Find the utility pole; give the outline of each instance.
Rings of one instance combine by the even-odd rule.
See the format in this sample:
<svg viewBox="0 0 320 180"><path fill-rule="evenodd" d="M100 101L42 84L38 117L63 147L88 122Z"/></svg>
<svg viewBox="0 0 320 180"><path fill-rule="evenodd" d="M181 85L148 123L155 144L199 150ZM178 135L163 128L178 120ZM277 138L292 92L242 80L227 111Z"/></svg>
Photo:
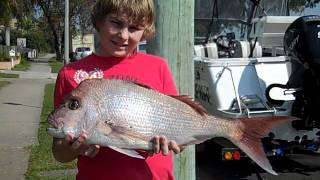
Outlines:
<svg viewBox="0 0 320 180"><path fill-rule="evenodd" d="M5 26L5 44L6 46L10 46L10 26L8 25L9 26Z"/></svg>
<svg viewBox="0 0 320 180"><path fill-rule="evenodd" d="M194 96L194 66L192 56L193 58L194 30L194 0L155 0L156 13L156 37L151 41L147 43L147 52L161 56L167 59L175 80L178 89L180 94ZM174 162L175 180L195 180L195 146L190 146L184 150L181 154L175 155Z"/></svg>
<svg viewBox="0 0 320 180"><path fill-rule="evenodd" d="M67 64L69 63L69 0L65 0L65 13L64 34L64 56L65 58L64 63Z"/></svg>

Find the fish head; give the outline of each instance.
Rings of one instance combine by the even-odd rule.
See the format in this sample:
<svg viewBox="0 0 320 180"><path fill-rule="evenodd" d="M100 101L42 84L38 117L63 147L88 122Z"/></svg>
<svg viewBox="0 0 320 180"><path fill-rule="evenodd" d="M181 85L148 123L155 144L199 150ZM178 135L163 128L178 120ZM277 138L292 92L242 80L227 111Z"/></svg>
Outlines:
<svg viewBox="0 0 320 180"><path fill-rule="evenodd" d="M48 123L53 127L48 129L48 133L53 136L57 138L63 138L70 133L74 135L74 137L79 137L80 133L84 130L90 135L92 132L94 127L98 120L97 116L99 115L97 105L98 100L94 96L94 94L90 88L86 88L80 85L72 91L63 101L60 106L53 111L48 117Z"/></svg>

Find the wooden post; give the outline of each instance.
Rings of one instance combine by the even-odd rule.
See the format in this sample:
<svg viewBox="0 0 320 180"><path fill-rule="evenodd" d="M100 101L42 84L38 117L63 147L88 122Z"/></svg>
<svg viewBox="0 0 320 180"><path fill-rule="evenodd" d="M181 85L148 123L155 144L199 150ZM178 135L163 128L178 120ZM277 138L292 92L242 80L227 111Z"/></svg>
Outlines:
<svg viewBox="0 0 320 180"><path fill-rule="evenodd" d="M172 72L180 94L194 96L194 67L192 58L193 56L194 32L194 0L156 0L154 1L156 8L156 36L152 41L148 42L147 51L149 53L158 55L167 59ZM176 180L195 180L195 147L190 145L183 153L176 155L174 160L175 176Z"/></svg>

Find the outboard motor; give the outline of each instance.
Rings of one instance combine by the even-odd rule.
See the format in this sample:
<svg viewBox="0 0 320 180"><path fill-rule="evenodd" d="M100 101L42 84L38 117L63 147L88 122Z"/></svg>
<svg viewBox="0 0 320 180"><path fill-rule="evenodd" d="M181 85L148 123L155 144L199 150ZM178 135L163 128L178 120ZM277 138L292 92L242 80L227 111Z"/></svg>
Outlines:
<svg viewBox="0 0 320 180"><path fill-rule="evenodd" d="M320 16L314 15L299 17L287 29L284 36L284 49L286 54L290 59L292 72L286 85L286 88L293 88L298 90L294 93L295 99L292 108L292 115L301 119L292 122L292 126L297 129L306 130L320 127L320 112L319 114L320 106Z"/></svg>

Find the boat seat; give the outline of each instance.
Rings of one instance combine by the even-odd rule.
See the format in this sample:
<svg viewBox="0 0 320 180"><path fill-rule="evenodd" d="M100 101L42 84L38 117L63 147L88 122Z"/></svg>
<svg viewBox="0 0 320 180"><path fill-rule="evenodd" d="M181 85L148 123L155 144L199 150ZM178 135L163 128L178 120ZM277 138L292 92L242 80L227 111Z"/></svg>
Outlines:
<svg viewBox="0 0 320 180"><path fill-rule="evenodd" d="M218 49L216 43L212 42L210 43L204 44L194 45L194 55L199 57L212 58L218 58Z"/></svg>
<svg viewBox="0 0 320 180"><path fill-rule="evenodd" d="M204 44L194 45L194 55L198 57L202 57L212 59L217 59L218 57L218 48L216 43L212 42L210 43ZM238 41L238 43L237 43L239 48L236 51L235 57L241 57L248 58L250 53L250 46L249 42L245 41ZM259 43L260 42L256 42L255 48L253 53L253 57L257 58L258 57L262 57L262 48Z"/></svg>

